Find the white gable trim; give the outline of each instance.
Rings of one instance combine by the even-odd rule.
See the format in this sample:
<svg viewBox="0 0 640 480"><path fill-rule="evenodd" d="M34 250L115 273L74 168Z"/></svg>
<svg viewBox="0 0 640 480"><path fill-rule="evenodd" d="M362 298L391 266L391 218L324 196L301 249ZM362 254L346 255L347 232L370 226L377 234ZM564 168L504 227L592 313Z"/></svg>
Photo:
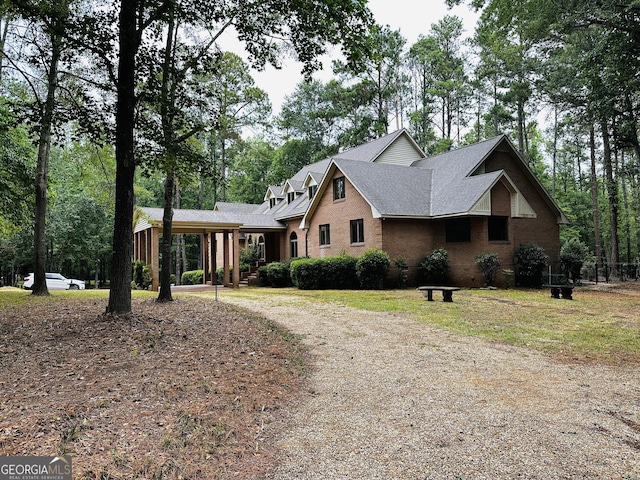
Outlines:
<svg viewBox="0 0 640 480"><path fill-rule="evenodd" d="M469 212L471 214L478 215L482 215L491 216L491 193L490 189L485 192L482 196L471 209Z"/></svg>
<svg viewBox="0 0 640 480"><path fill-rule="evenodd" d="M406 166L410 166L416 161L425 158L425 155L419 147L407 133L403 130L402 134L395 138L380 155L373 160L374 163L381 163Z"/></svg>
<svg viewBox="0 0 640 480"><path fill-rule="evenodd" d="M498 182L502 183L509 191L511 195L510 210L511 208L511 217L516 218L537 218L537 214L507 174L503 171L500 176L481 197L469 211L469 214L491 216L491 191Z"/></svg>

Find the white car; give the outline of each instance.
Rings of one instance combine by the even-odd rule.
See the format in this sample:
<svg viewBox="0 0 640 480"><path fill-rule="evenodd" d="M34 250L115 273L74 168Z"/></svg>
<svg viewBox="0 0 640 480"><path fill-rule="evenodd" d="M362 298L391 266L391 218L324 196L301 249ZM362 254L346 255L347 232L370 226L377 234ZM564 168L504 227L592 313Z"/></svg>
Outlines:
<svg viewBox="0 0 640 480"><path fill-rule="evenodd" d="M48 290L77 290L85 289L85 282L77 279L69 279L58 273L46 273L46 281ZM29 273L24 280L23 288L27 289L31 289L34 282L34 273Z"/></svg>

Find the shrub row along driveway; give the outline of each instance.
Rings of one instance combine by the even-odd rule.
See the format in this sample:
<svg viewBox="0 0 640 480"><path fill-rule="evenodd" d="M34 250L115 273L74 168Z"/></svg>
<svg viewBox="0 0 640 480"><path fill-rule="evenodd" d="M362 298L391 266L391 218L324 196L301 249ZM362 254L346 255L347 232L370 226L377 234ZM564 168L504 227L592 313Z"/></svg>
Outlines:
<svg viewBox="0 0 640 480"><path fill-rule="evenodd" d="M393 314L367 312L337 305L313 303L305 299L271 295L260 300L224 293L221 300L248 307L300 334L315 357L308 394L295 403L288 423L277 436L279 460L269 479L481 479L525 478L530 479L636 479L640 477L640 375L637 368L563 364L532 351L472 338L453 335Z"/></svg>

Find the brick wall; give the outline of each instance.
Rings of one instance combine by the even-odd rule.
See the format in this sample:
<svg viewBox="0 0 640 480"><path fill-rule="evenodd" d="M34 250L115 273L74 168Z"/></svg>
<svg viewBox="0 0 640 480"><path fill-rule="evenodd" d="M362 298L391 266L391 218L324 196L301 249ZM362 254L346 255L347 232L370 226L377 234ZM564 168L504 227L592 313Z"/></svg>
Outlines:
<svg viewBox="0 0 640 480"><path fill-rule="evenodd" d="M532 242L543 248L549 257L549 262L556 271L559 267L560 241L559 237L560 227L557 221L556 213L545 200L531 183L527 175L519 164L513 161L507 153L497 152L486 161L487 172L504 169L537 214L537 219L517 218L511 218L513 237L511 241L516 247L521 244Z"/></svg>
<svg viewBox="0 0 640 480"><path fill-rule="evenodd" d="M356 256L371 248L378 248L388 253L392 261L402 256L409 264L409 284L418 284L418 263L421 258L436 248L445 248L450 256L452 282L461 286L484 286L484 279L475 261L475 256L480 253L498 253L502 269L514 269L513 256L516 248L523 243L534 242L543 248L556 270L560 247L559 228L556 214L530 182L525 172L506 153L496 152L486 163L486 172L504 169L537 214L537 218L511 218L511 192L501 183L496 184L491 191L493 216L508 216L509 239L505 241L488 241L488 217L480 216L470 218L471 242L446 243L445 220L387 219L372 218L371 207L347 180L345 199L334 201L332 181L325 191L311 220L308 232L308 253L312 258L336 255L344 252ZM365 243L354 245L350 241L350 220L364 219ZM330 224L331 245L319 246L319 226L323 224ZM292 229L298 232L300 257L305 255L304 244L305 232L297 229L299 223L291 222L287 234L287 252L289 235ZM504 279L501 272L495 282L499 286L504 285ZM337 169L333 178L343 176ZM393 266L390 278L396 278Z"/></svg>
<svg viewBox="0 0 640 480"><path fill-rule="evenodd" d="M345 181L345 198L340 200L333 200L333 186L331 181L322 198L309 224L308 238L309 256L316 257L334 256L344 252L351 255L359 256L366 250L372 248L381 248L381 235L380 220L372 217L371 208L349 181ZM358 244L351 244L350 229L350 220L364 219L364 243ZM321 247L319 239L319 226L323 224L330 224L330 245ZM337 178L344 175L337 169L333 178Z"/></svg>

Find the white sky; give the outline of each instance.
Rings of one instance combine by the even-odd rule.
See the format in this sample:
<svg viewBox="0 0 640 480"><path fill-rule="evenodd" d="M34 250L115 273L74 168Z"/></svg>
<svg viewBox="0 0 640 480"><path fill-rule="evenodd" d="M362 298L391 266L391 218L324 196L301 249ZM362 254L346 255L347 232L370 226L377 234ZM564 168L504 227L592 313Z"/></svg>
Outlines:
<svg viewBox="0 0 640 480"><path fill-rule="evenodd" d="M477 14L464 5L449 10L443 0L369 0L368 5L378 23L382 25L389 25L392 30L400 29L400 33L407 39L406 49L416 42L419 36L428 34L432 24L436 23L446 15L456 15L462 19L465 27L464 35L469 36L473 34L477 18ZM263 72L254 72L254 78L258 87L268 92L273 108L273 114L278 115L285 96L292 94L296 86L302 79L300 64L291 59L285 59L281 71L268 66ZM323 80L331 79L330 57L323 71L317 73L314 77Z"/></svg>

